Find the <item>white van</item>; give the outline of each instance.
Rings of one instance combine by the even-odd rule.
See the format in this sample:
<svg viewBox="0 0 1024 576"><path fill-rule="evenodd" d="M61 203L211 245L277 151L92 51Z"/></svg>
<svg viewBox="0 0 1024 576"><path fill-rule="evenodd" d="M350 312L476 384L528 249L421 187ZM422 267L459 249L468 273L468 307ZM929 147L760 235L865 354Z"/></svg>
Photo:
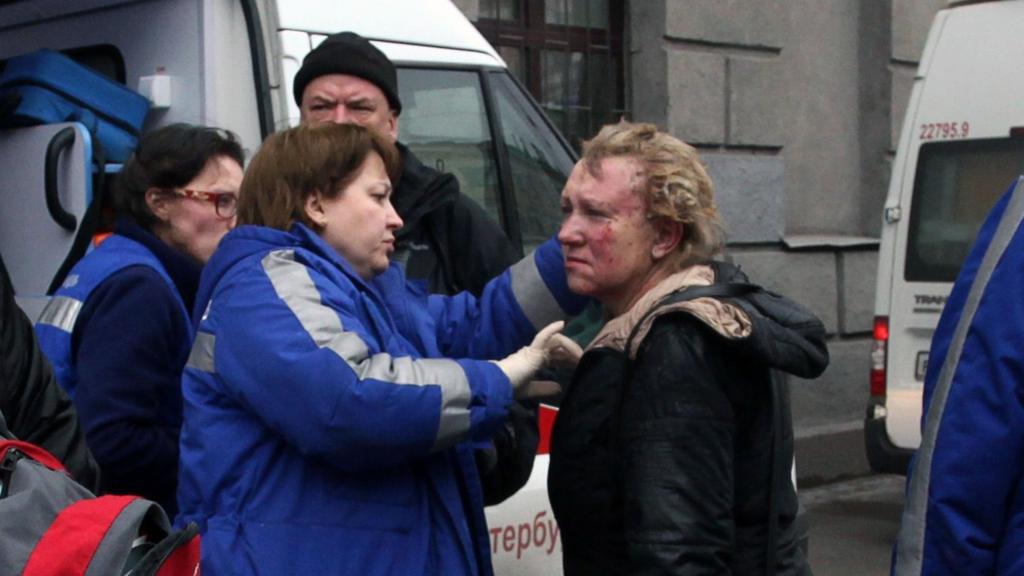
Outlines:
<svg viewBox="0 0 1024 576"><path fill-rule="evenodd" d="M937 13L929 33L911 94L898 145L885 207L879 256L869 397L865 426L866 450L871 467L878 471L905 474L910 457L919 445L922 408L922 389L932 335L953 283L988 210L1024 170L1024 96L1024 0L958 2Z"/></svg>
<svg viewBox="0 0 1024 576"><path fill-rule="evenodd" d="M370 39L397 65L402 107L399 138L426 164L457 175L463 192L473 197L500 222L512 240L526 252L556 231L560 218L559 193L576 159L572 150L476 29L449 0L7 0L0 9L0 63L13 56L45 48L58 50L145 94L154 102L145 129L180 121L224 127L237 133L250 156L269 133L298 123L298 110L292 99L292 80L304 56L329 34L350 29ZM22 307L34 318L46 302L45 290L70 246L75 231L62 228L49 215L43 193L46 150L56 132L71 126L77 136L56 167L60 204L80 221L92 194L89 172L91 149L88 132L72 123L0 131L0 251L11 275ZM498 574L561 574L561 549L546 493L547 456L539 456L529 485L509 501L488 510L495 568Z"/></svg>

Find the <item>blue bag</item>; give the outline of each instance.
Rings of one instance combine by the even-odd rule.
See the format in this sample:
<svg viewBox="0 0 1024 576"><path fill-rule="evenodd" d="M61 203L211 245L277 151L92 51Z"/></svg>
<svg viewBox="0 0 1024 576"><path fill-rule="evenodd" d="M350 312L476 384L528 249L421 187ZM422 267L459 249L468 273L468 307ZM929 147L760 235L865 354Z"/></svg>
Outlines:
<svg viewBox="0 0 1024 576"><path fill-rule="evenodd" d="M75 121L83 123L101 146L106 161L118 163L125 161L134 149L149 107L149 102L145 97L56 51L44 49L39 51L10 58L0 77L0 96L12 92L20 96L20 104L2 121L5 127L14 127Z"/></svg>

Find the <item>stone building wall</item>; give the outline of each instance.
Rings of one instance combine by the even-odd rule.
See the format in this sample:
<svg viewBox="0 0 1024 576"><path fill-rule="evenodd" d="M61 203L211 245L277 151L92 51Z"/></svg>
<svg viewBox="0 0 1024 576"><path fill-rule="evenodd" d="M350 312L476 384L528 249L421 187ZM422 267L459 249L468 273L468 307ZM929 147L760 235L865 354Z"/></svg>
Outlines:
<svg viewBox="0 0 1024 576"><path fill-rule="evenodd" d="M933 14L947 3L941 0L717 0L627 0L632 106L635 120L652 121L700 148L716 185L718 201L729 231L728 258L742 265L752 278L803 303L822 318L828 330L832 363L824 376L813 382L793 382L794 412L798 429L857 428L865 410L879 230L890 166L912 80Z"/></svg>
<svg viewBox="0 0 1024 576"><path fill-rule="evenodd" d="M633 120L653 122L699 148L715 183L719 205L729 231L728 259L740 264L753 279L806 305L825 320L833 362L821 379L792 385L797 428L805 430L852 429L860 425L867 398L868 361L876 277L878 236L891 163L912 81L933 15L947 0L625 0L628 94ZM481 0L452 0L472 21L477 19Z"/></svg>

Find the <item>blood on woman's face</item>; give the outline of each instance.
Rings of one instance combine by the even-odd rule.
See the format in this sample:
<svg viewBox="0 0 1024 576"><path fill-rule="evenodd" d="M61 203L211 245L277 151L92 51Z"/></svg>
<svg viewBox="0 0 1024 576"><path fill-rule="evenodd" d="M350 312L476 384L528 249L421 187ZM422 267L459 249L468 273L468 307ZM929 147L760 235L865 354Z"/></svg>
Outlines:
<svg viewBox="0 0 1024 576"><path fill-rule="evenodd" d="M621 313L644 288L655 267L653 248L657 234L649 219L644 201L636 190L644 178L641 165L631 157L610 157L602 160L595 171L591 172L583 162L577 163L562 193L561 200L563 219L558 239L562 246L568 283L572 291L597 298L615 314Z"/></svg>

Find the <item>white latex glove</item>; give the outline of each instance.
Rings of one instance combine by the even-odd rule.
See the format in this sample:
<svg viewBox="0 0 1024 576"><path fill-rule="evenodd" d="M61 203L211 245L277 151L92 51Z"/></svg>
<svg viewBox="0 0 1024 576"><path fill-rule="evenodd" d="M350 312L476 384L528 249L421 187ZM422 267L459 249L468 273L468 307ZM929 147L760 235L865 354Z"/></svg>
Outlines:
<svg viewBox="0 0 1024 576"><path fill-rule="evenodd" d="M510 380L517 398L526 397L528 390L526 385L531 379L537 370L546 365L549 355L549 342L564 326L563 320L548 325L537 334L529 346L523 348L503 359L494 362Z"/></svg>
<svg viewBox="0 0 1024 576"><path fill-rule="evenodd" d="M547 344L548 359L546 365L550 367L557 366L571 369L575 368L584 352L576 342L560 333L552 334ZM562 392L560 384L554 381L546 380L532 380L516 391L517 399L545 399L556 395Z"/></svg>
<svg viewBox="0 0 1024 576"><path fill-rule="evenodd" d="M574 369L585 351L574 341L568 337L559 333L555 333L548 341L547 347L548 355L548 366L556 366L566 368Z"/></svg>

